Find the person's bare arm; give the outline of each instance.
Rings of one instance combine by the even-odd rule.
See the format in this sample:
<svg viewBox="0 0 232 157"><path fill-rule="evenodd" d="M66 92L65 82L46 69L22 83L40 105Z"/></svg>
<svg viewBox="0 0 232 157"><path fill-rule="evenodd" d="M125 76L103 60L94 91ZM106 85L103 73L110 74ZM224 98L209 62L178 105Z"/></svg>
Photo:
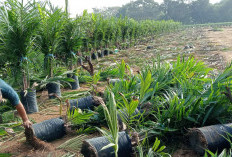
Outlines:
<svg viewBox="0 0 232 157"><path fill-rule="evenodd" d="M16 108L20 117L22 118L24 127L25 127L29 128L32 124L28 118L25 110L24 107L20 101L18 105L16 105Z"/></svg>
<svg viewBox="0 0 232 157"><path fill-rule="evenodd" d="M28 127L32 124L31 123L28 118L26 112L22 103L21 102L17 93L13 88L0 78L0 86L2 97L8 99L13 106L15 106L18 112L18 113L20 116L22 118L24 127ZM0 99L2 99L1 96Z"/></svg>

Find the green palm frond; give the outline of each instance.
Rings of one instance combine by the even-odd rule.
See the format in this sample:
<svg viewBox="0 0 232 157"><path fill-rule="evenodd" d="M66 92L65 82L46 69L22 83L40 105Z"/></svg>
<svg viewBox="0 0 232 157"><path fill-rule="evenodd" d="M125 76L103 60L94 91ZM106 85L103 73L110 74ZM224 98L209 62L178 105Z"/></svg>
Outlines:
<svg viewBox="0 0 232 157"><path fill-rule="evenodd" d="M40 27L37 33L37 38L36 42L42 53L46 55L49 54L53 54L57 53L58 50L59 52L61 39L61 34L63 27L65 14L64 13L61 9L55 8L50 4L50 6L49 4L50 10L47 10L46 7L42 7L39 5L38 4L40 16Z"/></svg>
<svg viewBox="0 0 232 157"><path fill-rule="evenodd" d="M32 35L38 26L39 24L38 11L35 3L27 2L29 3L23 4L21 3L16 0L7 0L7 1L4 6L0 9L0 26L2 30L2 50L6 56L8 60L16 63L19 61L21 57L26 57L28 53L32 50L32 47L34 39Z"/></svg>
<svg viewBox="0 0 232 157"><path fill-rule="evenodd" d="M104 113L107 124L109 128L109 130L103 129L98 128L99 131L105 136L106 136L110 143L102 148L103 149L110 148L108 147L113 147L115 152L115 157L119 156L118 155L118 132L119 132L117 116L117 109L115 100L114 95L110 90L107 90L107 95L109 100L107 105L103 104Z"/></svg>

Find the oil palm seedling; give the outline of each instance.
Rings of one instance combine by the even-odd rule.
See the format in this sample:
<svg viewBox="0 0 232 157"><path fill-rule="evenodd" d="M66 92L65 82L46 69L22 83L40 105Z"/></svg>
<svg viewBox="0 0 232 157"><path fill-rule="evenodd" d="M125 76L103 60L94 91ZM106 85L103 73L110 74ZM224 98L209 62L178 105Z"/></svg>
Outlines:
<svg viewBox="0 0 232 157"><path fill-rule="evenodd" d="M65 59L66 65L67 66L69 70L73 70L75 65L77 61L77 57L75 52L80 48L81 42L81 36L80 27L77 20L73 20L73 19L66 17L68 18L64 18L64 24L61 35L61 48L59 56L59 58Z"/></svg>
<svg viewBox="0 0 232 157"><path fill-rule="evenodd" d="M121 28L120 27L121 32L120 36L121 34L121 39L123 44L123 48L126 48L126 44L128 37L129 33L128 35L128 18L122 19L121 17L119 20L119 24Z"/></svg>
<svg viewBox="0 0 232 157"><path fill-rule="evenodd" d="M122 60L121 63L117 63L118 71L118 76L121 80L125 78L127 75L126 70L130 72L129 73L128 75L131 75L131 70L129 65L124 62L126 61Z"/></svg>
<svg viewBox="0 0 232 157"><path fill-rule="evenodd" d="M114 29L115 24L112 18L111 18L104 20L103 25L104 36L103 38L105 51L104 49L104 55L108 55L110 50L109 48L111 47L111 44L110 44L113 39L115 31Z"/></svg>
<svg viewBox="0 0 232 157"><path fill-rule="evenodd" d="M148 98L153 96L154 95L153 88L150 88L150 86L152 82L152 76L150 71L148 69L147 74L146 72L143 76L142 74L139 75L141 83L140 81L140 103L142 103L148 99Z"/></svg>
<svg viewBox="0 0 232 157"><path fill-rule="evenodd" d="M92 76L92 80L89 85L90 85L91 89L92 96L93 95L97 95L98 90L97 89L97 84L101 77L101 75L100 77L101 71L99 71Z"/></svg>
<svg viewBox="0 0 232 157"><path fill-rule="evenodd" d="M67 113L67 119L70 123L71 122L72 125L75 126L81 125L87 123L94 114L93 112L83 112L79 109L77 108L73 110L68 110Z"/></svg>
<svg viewBox="0 0 232 157"><path fill-rule="evenodd" d="M119 102L123 103L123 101L121 95L120 96L119 92L124 94L124 96L128 99L129 99L133 96L138 96L136 95L140 92L138 91L139 87L138 82L136 77L134 76L132 77L131 77L127 80L120 80L113 85L114 84L110 84L109 87L115 95L115 100L116 98L117 102Z"/></svg>
<svg viewBox="0 0 232 157"><path fill-rule="evenodd" d="M227 157L232 155L231 150L227 151L229 150L224 149L222 152L218 153L219 152L214 153L208 150L207 149L204 155L204 157L210 157L208 156L213 157Z"/></svg>
<svg viewBox="0 0 232 157"><path fill-rule="evenodd" d="M112 67L108 67L105 69L102 68L101 71L101 75L100 73L101 79L102 80L107 80L107 78L113 78L118 76L118 68L114 67L116 68Z"/></svg>
<svg viewBox="0 0 232 157"><path fill-rule="evenodd" d="M153 62L152 66L148 66L144 67L144 69L141 73L144 75L150 71L152 76L152 80L153 80L150 86L154 89L154 95L152 96L157 96L163 93L163 91L168 90L173 84L173 79L172 70L171 66L172 67L170 63L164 62L161 63L160 58L161 57L157 57L157 59L153 61ZM152 97L151 98L152 100Z"/></svg>
<svg viewBox="0 0 232 157"><path fill-rule="evenodd" d="M113 35L114 35L112 39L112 41L115 47L118 48L119 48L119 44L121 39L121 28L119 24L120 20L118 19L113 18L111 19L115 21L114 27L115 27L114 31L115 31Z"/></svg>
<svg viewBox="0 0 232 157"><path fill-rule="evenodd" d="M36 45L40 51L40 52L44 54L44 70L47 82L50 80L51 82L47 84L48 91L49 95L51 93L55 93L60 96L61 95L60 91L60 87L59 80L58 82L59 77L53 79L54 75L54 69L56 65L55 62L55 56L61 49L61 36L63 28L65 14L61 9L53 7L51 3L45 3L45 6L38 5L40 17L40 26L37 32L36 41ZM53 98L55 97L51 97L49 98ZM45 8L48 7L49 9Z"/></svg>
<svg viewBox="0 0 232 157"><path fill-rule="evenodd" d="M203 72L204 66L200 62L196 63L195 61L194 66L189 66L188 71L183 72L180 77L175 77L176 73L175 64L172 70L174 73L174 80L178 79L178 82L174 81L172 85L159 96L160 100L155 102L156 103L154 112L156 116L157 123L158 123L165 127L172 129L176 129L182 132L185 132L185 126L203 126L207 124L214 124L217 122L222 122L230 117L230 114L227 112L231 110L230 105L230 98L223 94L223 92L228 92L225 87L230 87L231 77L231 67L227 68L223 73L219 75L216 79L212 78L205 78L207 74L207 68ZM194 75L187 79L185 75L189 76L194 70ZM185 63L194 63L190 60L185 60ZM179 66L180 70L182 68Z"/></svg>
<svg viewBox="0 0 232 157"><path fill-rule="evenodd" d="M55 65L54 61L55 57L54 55L58 52L60 51L61 47L60 48L61 38L61 32L63 28L64 16L65 15L63 11L62 10L58 8L54 8L51 3L46 3L46 5L44 6L40 6L39 4L40 21L40 25L39 29L37 33L37 38L36 42L37 46L44 55L44 66L45 72L48 77L52 77L53 75L53 68ZM47 4L48 5L50 10L46 9Z"/></svg>
<svg viewBox="0 0 232 157"><path fill-rule="evenodd" d="M147 136L138 147L137 145L138 152L140 157L154 157L152 156L161 157L170 157L172 156L164 151L164 149L167 147L163 145L161 145L161 141L156 137L156 139L152 147L148 149L148 152L144 151L143 148L144 147L149 147L149 144L146 141L148 140ZM148 146L146 146L147 144Z"/></svg>
<svg viewBox="0 0 232 157"><path fill-rule="evenodd" d="M93 59L98 59L97 51L98 47L98 35L99 25L97 24L100 24L96 22L98 22L97 18L99 18L98 15L94 14L92 14L92 20L94 24L93 29L94 29L92 37L91 41L92 39L92 49L93 47L91 57Z"/></svg>
<svg viewBox="0 0 232 157"><path fill-rule="evenodd" d="M123 102L123 103L118 102L117 106L119 107L118 113L121 119L126 125L128 129L128 131L133 131L131 127L138 123L135 122L139 119L138 118L141 114L139 110L137 109L139 104L139 100L135 98L132 98L130 102L129 101L121 92L120 94L122 98Z"/></svg>
<svg viewBox="0 0 232 157"><path fill-rule="evenodd" d="M50 99L56 98L58 96L59 98L61 95L60 87L63 86L62 84L68 85L71 89L72 87L71 82L72 84L75 80L71 78L68 78L67 75L73 75L74 72L71 70L69 71L65 69L67 68L62 68L54 67L53 69L53 73L54 71L53 77L48 77L48 75L44 76L46 75L41 74L37 77L35 77L35 80L40 83L38 83L39 88L42 89L47 88L48 90L48 95ZM54 96L55 94L56 96Z"/></svg>
<svg viewBox="0 0 232 157"><path fill-rule="evenodd" d="M33 41L34 41L33 34L38 26L39 22L37 9L33 3L28 3L24 4L23 2L24 1L20 2L13 0L8 0L1 9L1 19L0 17L1 22L2 36L1 35L2 44L1 49L2 47L2 52L4 52L4 57L12 64L14 68L19 68L19 70L23 75L23 80L22 78L23 86L23 90L29 89L30 85L30 81L28 73L29 69L27 69L28 65L28 60L27 55L32 51Z"/></svg>
<svg viewBox="0 0 232 157"><path fill-rule="evenodd" d="M6 60L11 63L14 70L14 74L15 82L19 82L18 83L23 86L19 87L23 90L21 93L22 101L28 113L37 112L38 110L36 99L36 92L30 85L30 71L32 70L30 67L30 61L28 58L29 53L33 52L34 36L35 31L38 27L39 23L38 11L35 2L30 2L24 3L23 0L20 2L16 0L9 0L1 7L0 12L1 29L2 31L1 38L2 44L1 48L4 53L3 55ZM36 108L32 110L34 111L29 111L30 105L34 106ZM27 104L31 102L33 104Z"/></svg>
<svg viewBox="0 0 232 157"><path fill-rule="evenodd" d="M82 34L82 52L86 53L84 55L91 59L89 52L91 50L92 46L92 44L93 44L91 39L93 39L93 35L95 19L94 16L90 16L92 15L88 13L87 10L84 10L82 15L79 20L80 20L80 25L82 29L81 28Z"/></svg>
<svg viewBox="0 0 232 157"><path fill-rule="evenodd" d="M110 32L110 34L108 38L109 38L109 41L108 46L110 50L111 48L110 53L114 53L113 52L116 47L116 46L115 42L114 42L117 37L117 33L116 35L117 31L117 25L116 21L117 22L115 18L111 17L109 20Z"/></svg>
<svg viewBox="0 0 232 157"><path fill-rule="evenodd" d="M129 34L128 32L129 36L129 40L128 38L130 46L131 48L133 41L135 38L135 34L137 23L135 20L131 19L130 18L129 25Z"/></svg>
<svg viewBox="0 0 232 157"><path fill-rule="evenodd" d="M80 48L81 42L81 36L80 27L78 22L79 22L78 20L74 20L70 18L69 19L68 16L63 20L65 20L64 25L64 27L61 34L61 49L62 49L59 55L59 58L65 59L66 65L69 70L74 70L74 68L77 63L78 57L76 53L75 52ZM75 82L71 82L72 89L78 89L79 87L79 81L77 76L75 75L77 74L69 74L68 77L72 78L76 81Z"/></svg>
<svg viewBox="0 0 232 157"><path fill-rule="evenodd" d="M107 93L108 96L107 96L109 100L107 105L103 104L104 113L107 123L109 130L103 129L98 128L99 131L108 139L110 143L102 148L102 149L106 149L110 147L113 147L115 155L115 157L119 156L118 155L118 132L119 132L117 116L117 108L115 100L114 95L109 89Z"/></svg>

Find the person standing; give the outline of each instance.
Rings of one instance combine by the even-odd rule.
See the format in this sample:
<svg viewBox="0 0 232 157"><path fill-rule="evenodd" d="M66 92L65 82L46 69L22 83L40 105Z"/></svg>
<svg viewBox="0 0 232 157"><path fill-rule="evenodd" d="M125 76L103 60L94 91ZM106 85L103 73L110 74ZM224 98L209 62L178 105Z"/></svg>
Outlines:
<svg viewBox="0 0 232 157"><path fill-rule="evenodd" d="M20 100L18 95L14 89L4 81L0 78L0 103L4 97L4 99L8 99L13 106L17 108L16 109L23 122L23 125L26 129L26 127L29 128L32 124L28 118L28 117L25 110L23 105Z"/></svg>

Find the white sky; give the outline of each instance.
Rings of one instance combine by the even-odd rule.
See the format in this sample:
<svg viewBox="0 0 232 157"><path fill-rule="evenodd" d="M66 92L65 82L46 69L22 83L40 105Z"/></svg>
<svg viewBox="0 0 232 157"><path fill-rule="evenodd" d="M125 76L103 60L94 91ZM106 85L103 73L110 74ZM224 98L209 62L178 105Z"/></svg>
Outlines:
<svg viewBox="0 0 232 157"><path fill-rule="evenodd" d="M86 10L87 8L88 12L92 12L92 8L113 7L111 6L121 6L125 4L130 2L131 1L136 1L134 0L69 0L69 11L72 17L75 17L76 14L81 14L85 8ZM64 8L65 6L65 0L49 0L53 3L51 4L58 5L60 7ZM209 0L211 4L212 3L216 3L222 1L220 0ZM154 0L159 3L163 2L163 0ZM6 1L4 0L0 0L0 2L2 1ZM28 0L23 0L26 1L30 1ZM46 0L42 0L40 1L44 1Z"/></svg>
<svg viewBox="0 0 232 157"><path fill-rule="evenodd" d="M125 4L135 0L69 0L69 11L71 14L71 16L76 16L74 15L82 13L84 9L87 9L89 13L90 12L92 11L92 8L99 8L106 7L117 6L121 6ZM54 4L64 8L65 2L65 0L49 0ZM215 3L220 2L220 0L210 0L210 3ZM163 2L163 0L154 0L159 3Z"/></svg>

